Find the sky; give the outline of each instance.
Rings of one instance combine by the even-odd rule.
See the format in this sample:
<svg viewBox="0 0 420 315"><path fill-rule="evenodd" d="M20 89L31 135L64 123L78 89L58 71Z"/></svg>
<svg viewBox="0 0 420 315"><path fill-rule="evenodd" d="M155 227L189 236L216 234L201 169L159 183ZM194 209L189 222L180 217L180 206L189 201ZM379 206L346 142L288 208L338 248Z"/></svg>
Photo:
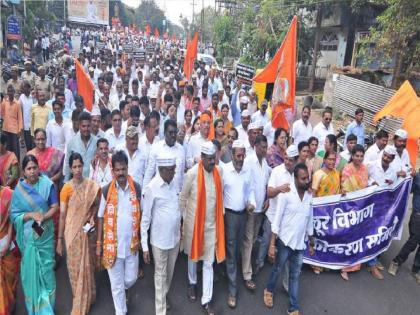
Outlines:
<svg viewBox="0 0 420 315"><path fill-rule="evenodd" d="M193 0L154 0L157 5L165 12L165 14L171 22L180 25L180 13L183 17L187 17L191 21L193 9ZM214 0L194 0L195 4L194 9L196 14L201 11L203 2L205 7L210 6L214 6L215 2ZM122 2L132 7L137 7L141 2L141 0L122 0Z"/></svg>

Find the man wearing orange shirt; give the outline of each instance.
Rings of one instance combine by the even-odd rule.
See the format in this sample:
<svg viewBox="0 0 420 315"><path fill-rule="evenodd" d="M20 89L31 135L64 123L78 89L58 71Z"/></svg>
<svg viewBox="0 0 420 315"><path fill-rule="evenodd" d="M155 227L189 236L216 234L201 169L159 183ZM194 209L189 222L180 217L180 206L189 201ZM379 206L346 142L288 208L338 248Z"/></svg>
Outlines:
<svg viewBox="0 0 420 315"><path fill-rule="evenodd" d="M23 142L23 125L22 110L19 101L14 98L15 90L13 84L8 84L7 89L7 96L1 104L1 109L2 131L7 137L7 150L14 152L19 160L20 154L20 150L19 137Z"/></svg>

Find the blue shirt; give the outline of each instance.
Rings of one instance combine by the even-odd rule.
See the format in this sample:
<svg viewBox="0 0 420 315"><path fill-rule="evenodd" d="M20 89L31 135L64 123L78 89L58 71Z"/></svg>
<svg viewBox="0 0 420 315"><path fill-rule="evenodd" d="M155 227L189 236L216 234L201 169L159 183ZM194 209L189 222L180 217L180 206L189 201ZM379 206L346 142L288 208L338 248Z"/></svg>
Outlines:
<svg viewBox="0 0 420 315"><path fill-rule="evenodd" d="M347 143L347 138L350 134L354 134L357 138L357 144L364 145L365 130L364 125L363 123L359 124L355 121L353 121L353 122L349 124L346 130L345 139L345 143Z"/></svg>
<svg viewBox="0 0 420 315"><path fill-rule="evenodd" d="M412 190L413 196L413 212L420 213L420 173L417 173L413 180Z"/></svg>

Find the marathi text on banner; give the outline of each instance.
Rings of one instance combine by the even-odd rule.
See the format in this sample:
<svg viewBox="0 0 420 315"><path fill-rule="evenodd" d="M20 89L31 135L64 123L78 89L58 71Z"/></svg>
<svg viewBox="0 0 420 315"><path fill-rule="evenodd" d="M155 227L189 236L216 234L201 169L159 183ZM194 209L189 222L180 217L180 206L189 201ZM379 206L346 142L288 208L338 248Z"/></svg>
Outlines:
<svg viewBox="0 0 420 315"><path fill-rule="evenodd" d="M88 0L67 0L68 20L71 21L81 23L109 25L109 1L103 0L94 0L96 1Z"/></svg>
<svg viewBox="0 0 420 315"><path fill-rule="evenodd" d="M305 254L304 263L335 269L351 266L368 261L388 249L392 240L400 237L402 230L404 218L408 205L408 200L412 182L412 178L401 179L392 186L384 187L371 186L365 189L350 193L344 197L334 196L315 198L313 202L313 207L315 250L315 254L310 256L308 250Z"/></svg>

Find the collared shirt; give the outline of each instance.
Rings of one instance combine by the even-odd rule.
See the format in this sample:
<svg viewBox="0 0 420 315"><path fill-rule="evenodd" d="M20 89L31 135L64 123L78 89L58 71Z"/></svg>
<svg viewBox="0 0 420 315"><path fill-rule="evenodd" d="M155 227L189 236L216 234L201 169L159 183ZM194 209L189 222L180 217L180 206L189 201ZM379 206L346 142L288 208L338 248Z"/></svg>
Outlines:
<svg viewBox="0 0 420 315"><path fill-rule="evenodd" d="M2 129L7 132L17 134L23 129L23 123L22 110L21 105L19 101L15 99L11 102L10 102L8 97L5 97L1 103L1 109L0 116L2 117L3 121Z"/></svg>
<svg viewBox="0 0 420 315"><path fill-rule="evenodd" d="M344 143L348 142L347 141L347 137L351 134L355 135L357 138L357 144L364 145L365 132L365 128L363 123L359 124L355 121L354 121L348 125L346 129L346 131Z"/></svg>
<svg viewBox="0 0 420 315"><path fill-rule="evenodd" d="M36 76L34 72L30 71L29 73L25 70L26 71L22 72L21 77L22 80L27 81L29 82L32 88L34 87L35 83Z"/></svg>
<svg viewBox="0 0 420 315"><path fill-rule="evenodd" d="M381 158L377 160L368 164L369 179L368 182L370 186L373 182L375 182L380 186L386 186L389 184L384 181L388 180L394 183L397 179L397 172L398 170L393 167L392 162L386 171L385 171L382 166L382 160Z"/></svg>
<svg viewBox="0 0 420 315"><path fill-rule="evenodd" d="M157 98L158 93L160 85L160 82L158 81L157 80L155 84L153 81L150 81L150 89L149 87L147 96L151 98Z"/></svg>
<svg viewBox="0 0 420 315"><path fill-rule="evenodd" d="M46 126L47 139L46 146L49 147L53 147L65 152L66 148L66 131L70 128L72 128L72 123L70 120L66 119L63 118L62 124L58 124L55 119L53 119L49 120Z"/></svg>
<svg viewBox="0 0 420 315"><path fill-rule="evenodd" d="M252 122L257 122L259 121L261 126L265 126L270 120L269 115L267 112L263 115L260 110L259 110L252 114L251 119Z"/></svg>
<svg viewBox="0 0 420 315"><path fill-rule="evenodd" d="M127 155L128 159L128 174L138 183L142 183L144 175L144 170L145 166L141 164L145 163L144 159L142 159L142 155L140 149L136 150L131 157L126 146L126 144L122 145L116 146L116 150L121 150Z"/></svg>
<svg viewBox="0 0 420 315"><path fill-rule="evenodd" d="M249 155L245 158L244 165L248 167L251 171L251 177L253 181L254 190L256 206L254 213L259 213L263 211L263 206L264 202L267 198L267 186L270 175L272 170L268 165L265 158L262 159L261 165L255 152Z"/></svg>
<svg viewBox="0 0 420 315"><path fill-rule="evenodd" d="M268 183L268 187L276 188L286 183L291 184L293 183L293 175L286 169L284 164L281 164L273 169L270 176ZM266 215L270 222L273 222L277 207L277 201L279 197L282 193L280 193L275 197L269 199L269 207L266 213Z"/></svg>
<svg viewBox="0 0 420 315"><path fill-rule="evenodd" d="M187 168L191 168L195 164L195 160L201 158L201 145L209 140L205 139L207 138L202 137L201 133L199 131L198 133L192 136L191 137L189 143L188 141L187 149L186 164Z"/></svg>
<svg viewBox="0 0 420 315"><path fill-rule="evenodd" d="M312 196L307 190L301 200L294 183L290 185L290 192L285 193L280 195L277 202L276 212L274 220L272 223L272 232L276 234L285 245L293 250L303 250L306 248L305 241L305 235L312 236L313 234L313 219Z"/></svg>
<svg viewBox="0 0 420 315"><path fill-rule="evenodd" d="M103 187L111 182L113 178L111 161L109 161L104 169L103 170L100 166L99 160L93 168L92 163L90 164L89 177L91 179L96 182L96 183L102 187Z"/></svg>
<svg viewBox="0 0 420 315"><path fill-rule="evenodd" d="M238 139L243 141L247 141L248 140L248 136L247 132L242 125L241 123L240 125L236 126L236 130L238 131Z"/></svg>
<svg viewBox="0 0 420 315"><path fill-rule="evenodd" d="M19 98L20 104L21 102L23 117L23 122L24 130L30 130L31 122L31 112L32 106L34 103L34 99L31 95L27 96L25 94L21 94Z"/></svg>
<svg viewBox="0 0 420 315"><path fill-rule="evenodd" d="M366 164L377 161L377 160L381 158L382 154L381 155L382 149L381 151L375 142L373 145L372 145L366 150L363 163Z"/></svg>
<svg viewBox="0 0 420 315"><path fill-rule="evenodd" d="M273 127L271 121L270 121L266 123L263 129L263 136L264 134L267 138L267 142L269 146L273 144L274 142L275 129Z"/></svg>
<svg viewBox="0 0 420 315"><path fill-rule="evenodd" d="M105 133L105 138L108 140L109 144L109 149L112 150L119 146L124 146L125 144L125 137L122 127L118 136L115 135L114 128L109 128Z"/></svg>
<svg viewBox="0 0 420 315"><path fill-rule="evenodd" d="M176 158L176 164L175 175L173 181L177 192L181 191L185 169L185 152L183 147L178 143L176 143L171 147L167 145L165 140L160 140L152 145L147 163L146 169L143 182L143 187L145 187L151 180L154 176L158 170L157 169L156 158L163 154L170 154Z"/></svg>
<svg viewBox="0 0 420 315"><path fill-rule="evenodd" d="M405 148L400 156L397 151L397 153L395 156L394 160L392 161L391 166L398 171L403 171L407 173L409 175L410 172L411 174L411 164L409 155L407 150Z"/></svg>
<svg viewBox="0 0 420 315"><path fill-rule="evenodd" d="M46 95L46 99L50 99L52 90L52 84L50 80L46 77L43 79L42 79L39 77L38 76L35 80L35 89L44 91Z"/></svg>
<svg viewBox="0 0 420 315"><path fill-rule="evenodd" d="M82 139L80 133L77 133L75 137L71 140L67 147L66 152L66 157L70 157L71 153L76 152L82 156L84 164L83 167L83 177L89 177L90 166L91 162L95 155L96 151L96 144L98 139L95 135L90 135L90 139L88 141L86 146ZM64 171L65 181L66 183L70 177L70 171L69 164L65 163Z"/></svg>
<svg viewBox="0 0 420 315"><path fill-rule="evenodd" d="M297 146L300 142L307 141L311 137L312 133L312 126L308 120L307 124L306 125L301 118L293 123L292 130L292 136L294 140L294 144Z"/></svg>
<svg viewBox="0 0 420 315"><path fill-rule="evenodd" d="M36 104L34 104L31 109L31 132L33 137L34 135L34 131L39 128L45 129L48 122L48 117L50 109L46 104L42 105Z"/></svg>
<svg viewBox="0 0 420 315"><path fill-rule="evenodd" d="M179 208L178 193L173 185L173 181L169 184L164 181L158 173L156 175L145 188L143 192L143 201L141 227L141 242L143 251L148 251L148 231L150 226L150 243L154 246L164 250L173 248L180 242L181 213Z"/></svg>
<svg viewBox="0 0 420 315"><path fill-rule="evenodd" d="M318 143L319 143L317 152L324 150L325 150L324 145L326 136L330 134L334 134L334 128L332 123L330 123L328 128L327 129L321 120L313 129L313 131L312 135L318 139Z"/></svg>
<svg viewBox="0 0 420 315"><path fill-rule="evenodd" d="M132 207L130 198L131 194L128 182L123 190L116 181L116 186L118 194L117 217L117 258L121 258L123 259L131 255L131 248L130 250L132 235L133 220L132 211ZM102 193L101 195L101 200L98 215L99 218L103 218L105 213L106 201ZM136 197L140 199L141 195Z"/></svg>
<svg viewBox="0 0 420 315"><path fill-rule="evenodd" d="M224 202L224 207L236 211L243 211L246 207L248 202L249 203L256 206L254 191L254 184L251 178L251 170L244 165L239 173L235 169L232 162L222 165L222 170Z"/></svg>
<svg viewBox="0 0 420 315"><path fill-rule="evenodd" d="M75 109L75 104L73 94L69 89L65 88L64 92L65 96L65 107L69 110Z"/></svg>

